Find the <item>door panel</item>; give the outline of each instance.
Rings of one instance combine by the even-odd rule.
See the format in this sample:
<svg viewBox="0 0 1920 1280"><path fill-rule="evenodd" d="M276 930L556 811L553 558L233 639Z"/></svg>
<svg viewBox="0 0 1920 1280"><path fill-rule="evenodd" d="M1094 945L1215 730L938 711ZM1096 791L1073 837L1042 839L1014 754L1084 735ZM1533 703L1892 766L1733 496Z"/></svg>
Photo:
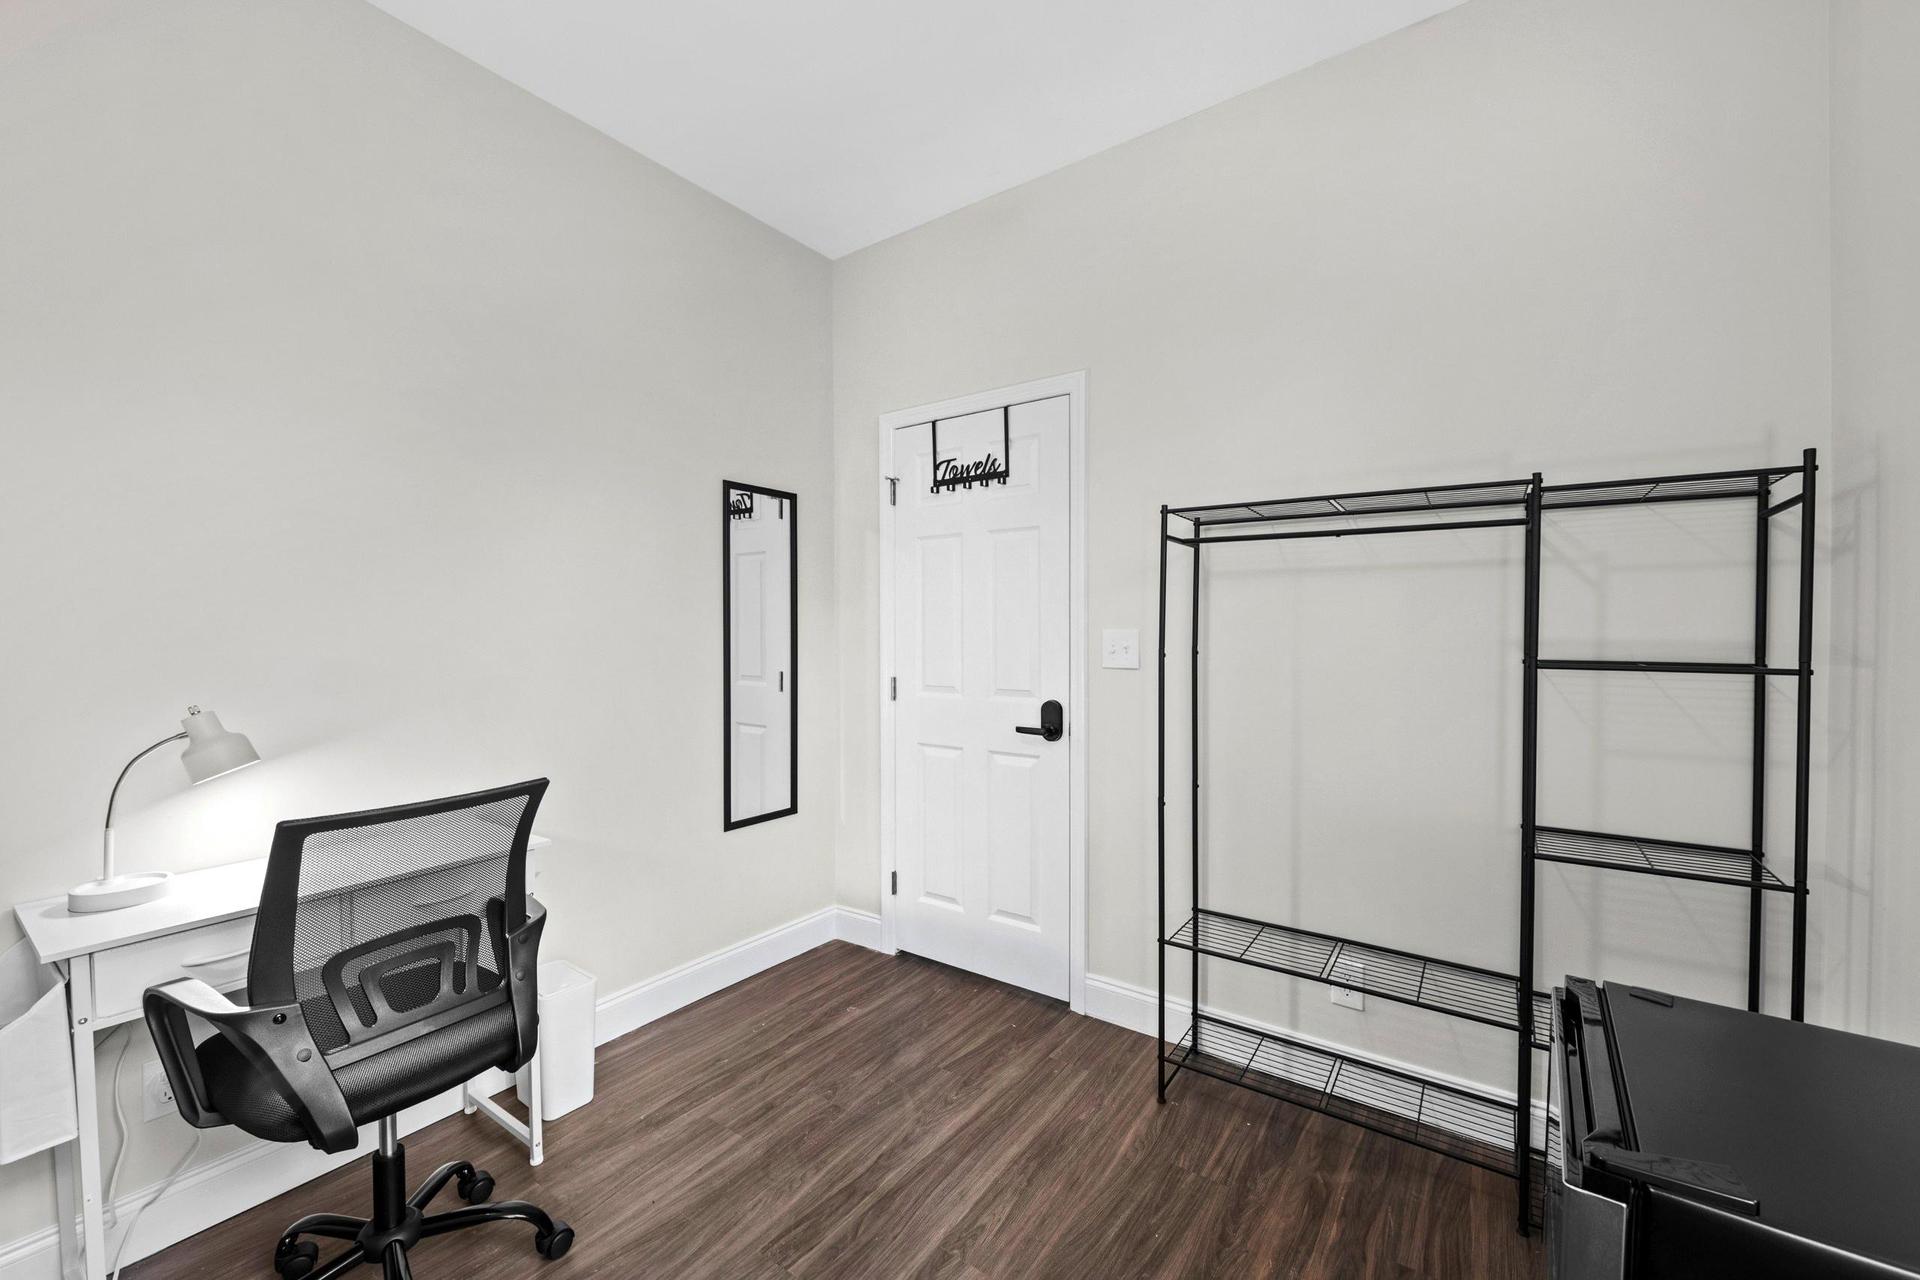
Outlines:
<svg viewBox="0 0 1920 1280"><path fill-rule="evenodd" d="M923 895L947 907L962 907L963 879L960 839L962 824L964 752L957 748L924 744L920 744L921 812L930 816L922 842L924 873L922 879Z"/></svg>
<svg viewBox="0 0 1920 1280"><path fill-rule="evenodd" d="M1041 762L1036 756L997 751L989 753L989 838L991 862L989 896L990 914L995 921L1037 928L1039 883L1043 859L1042 851L1036 848L1037 828L1041 825L1035 775Z"/></svg>
<svg viewBox="0 0 1920 1280"><path fill-rule="evenodd" d="M992 535L993 560L992 565L993 603L992 624L994 693L1001 697L1039 697L1035 686L1040 669L1039 529L1032 527L996 530Z"/></svg>
<svg viewBox="0 0 1920 1280"><path fill-rule="evenodd" d="M929 535L916 540L920 564L919 575L921 655L919 685L923 692L956 695L961 692L964 643L964 598L963 543L960 534Z"/></svg>
<svg viewBox="0 0 1920 1280"><path fill-rule="evenodd" d="M1069 932L1068 745L1017 732L1020 726L1039 726L1042 701L1067 699L1069 690L1068 401L1065 395L1006 410L995 410L939 422L940 457L965 463L1010 456L1008 481L933 491L932 433L926 423L894 432L894 573L896 677L895 766L896 936L900 948L1060 998L1067 997Z"/></svg>

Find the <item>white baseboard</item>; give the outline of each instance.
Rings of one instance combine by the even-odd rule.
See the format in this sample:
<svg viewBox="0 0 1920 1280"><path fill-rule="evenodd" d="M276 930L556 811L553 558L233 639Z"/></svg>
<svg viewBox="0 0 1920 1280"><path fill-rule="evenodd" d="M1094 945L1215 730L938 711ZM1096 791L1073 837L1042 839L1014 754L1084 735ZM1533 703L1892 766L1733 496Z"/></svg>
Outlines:
<svg viewBox="0 0 1920 1280"><path fill-rule="evenodd" d="M881 919L879 914L839 905L836 910L836 935L839 940L874 950L881 950Z"/></svg>
<svg viewBox="0 0 1920 1280"><path fill-rule="evenodd" d="M879 943L879 916L852 908L827 907L596 1000L596 1044L602 1044L836 938L874 949ZM256 1142L188 1171L138 1220L135 1236L127 1242L122 1262L130 1264L364 1155L371 1145L371 1127L357 1150L332 1156L302 1145ZM0 1280L60 1280L56 1229L52 1226L0 1245ZM458 1090L452 1090L401 1114L402 1133L411 1132L460 1111ZM115 1206L123 1223L158 1187L148 1186L117 1198ZM483 1090L493 1094L512 1087L512 1077L497 1071L484 1081ZM108 1252L115 1247L116 1235L109 1233Z"/></svg>
<svg viewBox="0 0 1920 1280"><path fill-rule="evenodd" d="M1354 1048L1287 1028L1203 1005L1202 1012L1215 1014L1256 1030L1270 1032L1354 1060L1375 1065L1513 1107L1514 1093ZM1158 1007L1156 992L1127 982L1089 974L1086 980L1087 1015L1151 1037L1157 1035ZM1190 1017L1190 1002L1169 997L1167 1004L1168 1031L1175 1036ZM1533 1099L1531 1129L1536 1146L1544 1148L1548 1110L1545 1099Z"/></svg>
<svg viewBox="0 0 1920 1280"><path fill-rule="evenodd" d="M836 938L838 908L827 907L613 993L602 995L597 1001L596 1043L606 1043L703 998Z"/></svg>

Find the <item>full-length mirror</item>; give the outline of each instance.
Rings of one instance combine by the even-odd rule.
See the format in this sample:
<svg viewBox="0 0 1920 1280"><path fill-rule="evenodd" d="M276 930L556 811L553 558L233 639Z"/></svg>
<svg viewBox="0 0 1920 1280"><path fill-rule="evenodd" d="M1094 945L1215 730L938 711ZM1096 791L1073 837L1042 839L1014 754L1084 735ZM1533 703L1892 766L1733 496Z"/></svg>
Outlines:
<svg viewBox="0 0 1920 1280"><path fill-rule="evenodd" d="M726 480L723 484L724 825L727 830L797 812L796 534L797 502L794 493Z"/></svg>

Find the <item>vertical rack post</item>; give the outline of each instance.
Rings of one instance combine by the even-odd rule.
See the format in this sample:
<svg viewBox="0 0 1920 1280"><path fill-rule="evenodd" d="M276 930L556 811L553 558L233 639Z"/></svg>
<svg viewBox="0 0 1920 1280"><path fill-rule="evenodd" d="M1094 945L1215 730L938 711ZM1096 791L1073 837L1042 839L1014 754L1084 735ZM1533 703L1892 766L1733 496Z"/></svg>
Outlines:
<svg viewBox="0 0 1920 1280"><path fill-rule="evenodd" d="M1761 1009L1763 957L1763 921L1762 860L1766 846L1767 676L1757 671L1753 681L1751 807L1751 849L1755 860L1751 870L1748 954L1748 1010L1757 1012ZM1757 483L1755 599L1754 616L1754 663L1763 669L1767 664L1769 616L1771 489L1768 476L1761 476Z"/></svg>
<svg viewBox="0 0 1920 1280"><path fill-rule="evenodd" d="M1201 547L1198 529L1193 529L1190 698L1191 829L1190 833L1191 877L1191 912L1194 946L1191 974L1191 1046L1196 1055L1200 1050L1201 964L1199 909L1201 868L1200 819L1200 709L1199 688Z"/></svg>
<svg viewBox="0 0 1920 1280"><path fill-rule="evenodd" d="M1517 1190L1517 1231L1525 1236L1531 1229L1531 1130L1535 897L1535 862L1538 720L1539 601L1541 572L1542 476L1533 474L1526 505L1523 629L1523 667L1519 955L1516 976L1517 1056L1514 1131L1514 1156Z"/></svg>
<svg viewBox="0 0 1920 1280"><path fill-rule="evenodd" d="M1793 924L1790 1016L1796 1021L1804 1020L1806 965L1809 817L1814 620L1813 603L1815 567L1817 452L1810 448L1803 452L1799 585L1798 674L1797 684L1793 896Z"/></svg>
<svg viewBox="0 0 1920 1280"><path fill-rule="evenodd" d="M1157 1100L1163 1104L1166 1100L1165 1044L1166 1034L1166 814L1165 776L1166 760L1166 640L1168 541L1168 508L1163 504L1160 510L1157 712L1157 822L1158 910L1156 923L1158 971L1158 1043L1156 1057Z"/></svg>

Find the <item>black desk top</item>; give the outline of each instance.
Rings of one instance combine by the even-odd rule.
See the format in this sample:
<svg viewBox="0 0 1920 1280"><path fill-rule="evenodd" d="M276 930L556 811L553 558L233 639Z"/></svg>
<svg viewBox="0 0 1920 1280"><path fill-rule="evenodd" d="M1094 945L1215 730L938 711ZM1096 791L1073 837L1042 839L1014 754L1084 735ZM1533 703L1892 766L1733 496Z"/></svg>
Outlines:
<svg viewBox="0 0 1920 1280"><path fill-rule="evenodd" d="M1759 1200L1761 1223L1904 1267L1920 1269L1920 1048L1679 998L1670 1005L1632 995L1633 988L1607 983L1605 1004L1639 1150L1729 1165Z"/></svg>

